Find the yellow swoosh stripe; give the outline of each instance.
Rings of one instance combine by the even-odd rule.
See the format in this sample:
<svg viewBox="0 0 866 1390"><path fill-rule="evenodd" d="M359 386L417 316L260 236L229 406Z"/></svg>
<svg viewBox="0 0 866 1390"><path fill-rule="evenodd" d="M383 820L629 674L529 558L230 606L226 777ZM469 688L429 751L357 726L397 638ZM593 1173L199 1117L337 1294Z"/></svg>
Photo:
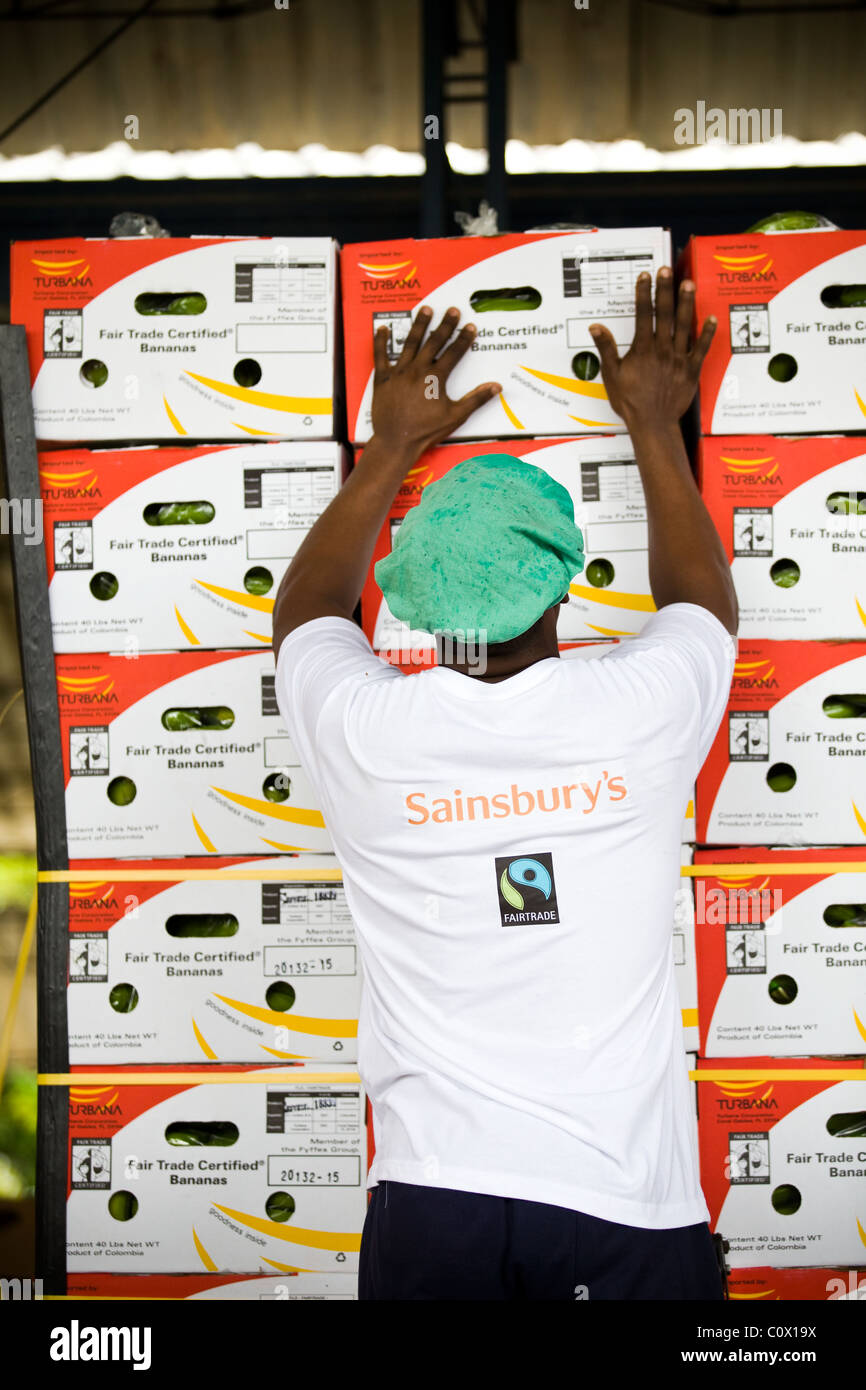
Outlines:
<svg viewBox="0 0 866 1390"><path fill-rule="evenodd" d="M545 372L521 365L522 370L547 383L574 394L586 396L604 400L608 399L606 389L602 383L584 382L571 378Z"/></svg>
<svg viewBox="0 0 866 1390"><path fill-rule="evenodd" d="M200 645L200 641L186 622L176 605L174 609L176 619L183 634L192 645Z"/></svg>
<svg viewBox="0 0 866 1390"><path fill-rule="evenodd" d="M358 1024L355 1019L318 1019L310 1017L293 1015L263 1007L242 1002L226 996L215 994L216 998L245 1015L262 1022L285 1027L289 1030L323 1036L356 1037Z"/></svg>
<svg viewBox="0 0 866 1390"><path fill-rule="evenodd" d="M234 426L238 429L252 435L273 437L277 432L251 427L236 421L233 421Z"/></svg>
<svg viewBox="0 0 866 1390"><path fill-rule="evenodd" d="M210 1272L214 1272L218 1271L218 1266L207 1251L197 1235L194 1226L192 1232L194 1242L196 1250L205 1268Z"/></svg>
<svg viewBox="0 0 866 1390"><path fill-rule="evenodd" d="M274 607L274 599L250 594L246 592L216 585L200 580L195 581L206 590L211 592L218 596L238 603L246 607L262 612L271 613Z"/></svg>
<svg viewBox="0 0 866 1390"><path fill-rule="evenodd" d="M258 1044L263 1050L273 1056L283 1060L306 1060L306 1054L295 1054L267 1047L262 1044Z"/></svg>
<svg viewBox="0 0 866 1390"><path fill-rule="evenodd" d="M203 847L210 853L217 853L216 847L202 828L192 812L191 817L195 831Z"/></svg>
<svg viewBox="0 0 866 1390"><path fill-rule="evenodd" d="M656 612L656 607L650 594L646 595L614 591L571 583L568 591L578 597L591 600L599 603L626 609L649 612Z"/></svg>
<svg viewBox="0 0 866 1390"><path fill-rule="evenodd" d="M332 397L305 397L281 395L238 386L232 383L223 382L192 372L186 374L210 389L234 399L259 407L295 414L326 415L331 413L332 405Z"/></svg>
<svg viewBox="0 0 866 1390"><path fill-rule="evenodd" d="M84 257L65 262L53 260L47 260L33 256L30 263L38 266L43 269L66 270L72 270L77 266L82 265L85 259Z"/></svg>
<svg viewBox="0 0 866 1390"><path fill-rule="evenodd" d="M512 410L508 404L503 393L500 393L499 400L508 419L515 428L521 430L526 429L523 424Z"/></svg>
<svg viewBox="0 0 866 1390"><path fill-rule="evenodd" d="M857 1220L857 1225L860 1238L863 1244L866 1245L866 1232L863 1227L858 1218Z"/></svg>
<svg viewBox="0 0 866 1390"><path fill-rule="evenodd" d="M741 265L753 264L764 258L766 251L748 256L737 256L714 254L713 258L723 264L743 264Z"/></svg>
<svg viewBox="0 0 866 1390"><path fill-rule="evenodd" d="M860 812L856 804L852 800L852 805L855 817L859 827L865 836L866 834L866 822Z"/></svg>
<svg viewBox="0 0 866 1390"><path fill-rule="evenodd" d="M300 846L292 844L288 844L264 837L260 836L261 841L279 850L293 852L303 852L309 850L309 846Z"/></svg>
<svg viewBox="0 0 866 1390"><path fill-rule="evenodd" d="M862 607L858 599L855 598L855 601L859 616L866 627L866 613Z"/></svg>
<svg viewBox="0 0 866 1390"><path fill-rule="evenodd" d="M599 427L609 429L610 427L610 422L597 421L570 414L569 413L568 418L572 419L585 426Z"/></svg>
<svg viewBox="0 0 866 1390"><path fill-rule="evenodd" d="M771 1290L761 1293L730 1293L728 1297L732 1300L743 1301L765 1299L772 1299L776 1290ZM775 1300L779 1301L782 1296L775 1294Z"/></svg>
<svg viewBox="0 0 866 1390"><path fill-rule="evenodd" d="M272 645L272 637L264 634L256 633L250 630L244 630L244 634L268 646Z"/></svg>
<svg viewBox="0 0 866 1390"><path fill-rule="evenodd" d="M866 1041L866 1030L856 1011L857 1010L852 1010L856 1026L862 1038Z"/></svg>
<svg viewBox="0 0 866 1390"><path fill-rule="evenodd" d="M174 411L169 404L165 395L163 398L163 404L169 419L176 432L180 435L187 435L188 431L183 427Z"/></svg>
<svg viewBox="0 0 866 1390"><path fill-rule="evenodd" d="M631 631L612 629L593 624L587 623L587 627L603 636L612 637L628 637L636 634Z"/></svg>
<svg viewBox="0 0 866 1390"><path fill-rule="evenodd" d="M194 1018L191 1019L194 1034L196 1039L205 1056L210 1060L218 1060L218 1056L204 1038L200 1031Z"/></svg>
<svg viewBox="0 0 866 1390"><path fill-rule="evenodd" d="M308 808L300 807L296 808L288 807L267 800L249 797L214 786L211 788L236 804L274 818L313 827L326 828L321 812Z"/></svg>
<svg viewBox="0 0 866 1390"><path fill-rule="evenodd" d="M214 1203L217 1210L254 1230L287 1242L324 1250L357 1252L360 1248L361 1233L327 1232L308 1228L292 1227L276 1222Z"/></svg>
<svg viewBox="0 0 866 1390"><path fill-rule="evenodd" d="M220 1084L301 1084L360 1083L360 1076L357 1071L338 1073L310 1073L301 1068L296 1071L265 1065L262 1070L239 1072L221 1068L192 1071L154 1071L115 1073L37 1073L37 1085L70 1087L70 1094L85 1098L87 1094L81 1083L109 1081L112 1086L194 1086ZM110 1105L117 1097L116 1090L110 1101L102 1102ZM860 1072L852 1075L862 1080L864 1074Z"/></svg>
<svg viewBox="0 0 866 1390"><path fill-rule="evenodd" d="M855 388L855 396L859 407L863 414L866 415L866 404Z"/></svg>

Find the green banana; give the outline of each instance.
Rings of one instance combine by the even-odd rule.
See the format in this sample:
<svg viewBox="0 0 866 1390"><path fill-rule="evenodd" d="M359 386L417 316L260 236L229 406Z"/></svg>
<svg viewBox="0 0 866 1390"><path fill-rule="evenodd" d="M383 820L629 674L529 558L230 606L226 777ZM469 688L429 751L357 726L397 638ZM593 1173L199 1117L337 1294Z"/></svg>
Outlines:
<svg viewBox="0 0 866 1390"><path fill-rule="evenodd" d="M837 285L831 286L822 291L820 298L823 304L829 308L838 308L861 307L866 306L866 285L859 284L851 285Z"/></svg>
<svg viewBox="0 0 866 1390"><path fill-rule="evenodd" d="M198 501L155 503L148 504L143 510L143 518L148 525L153 526L207 524L213 520L215 513L213 504L205 500Z"/></svg>
<svg viewBox="0 0 866 1390"><path fill-rule="evenodd" d="M492 312L513 312L537 309L541 305L542 299L541 293L529 285L521 287L477 290L470 295L470 305L475 313Z"/></svg>
<svg viewBox="0 0 866 1390"><path fill-rule="evenodd" d="M165 927L168 934L174 937L186 938L219 937L231 937L237 933L239 926L237 917L232 914L174 914L166 920Z"/></svg>
<svg viewBox="0 0 866 1390"><path fill-rule="evenodd" d="M825 924L834 928L866 926L866 904L831 904L824 910L823 917Z"/></svg>
<svg viewBox="0 0 866 1390"><path fill-rule="evenodd" d="M174 1122L168 1125L165 1131L165 1138L168 1143L175 1146L196 1147L208 1146L227 1147L234 1145L239 1137L238 1127L232 1122L219 1121L199 1122Z"/></svg>
<svg viewBox="0 0 866 1390"><path fill-rule="evenodd" d="M265 798L273 802L283 802L289 798L291 789L290 779L284 773L275 773L268 776L264 781L262 790Z"/></svg>
<svg viewBox="0 0 866 1390"><path fill-rule="evenodd" d="M770 788L775 792L786 792L794 786L797 780L795 770L789 764L779 763L770 768L766 776L766 780Z"/></svg>
<svg viewBox="0 0 866 1390"><path fill-rule="evenodd" d="M780 353L770 359L767 369L771 378L780 383L785 383L790 381L796 376L798 369L797 361L790 354Z"/></svg>
<svg viewBox="0 0 866 1390"><path fill-rule="evenodd" d="M600 362L595 353L588 351L580 351L572 360L572 369L577 379L587 381L592 380L598 375L600 368Z"/></svg>
<svg viewBox="0 0 866 1390"><path fill-rule="evenodd" d="M275 1222L283 1222L288 1220L293 1214L295 1210L295 1201L291 1194L284 1192L276 1192L269 1195L265 1203L265 1210L268 1217Z"/></svg>
<svg viewBox="0 0 866 1390"><path fill-rule="evenodd" d="M822 710L829 718L855 718L866 717L866 695L850 694L834 694L825 698L822 703Z"/></svg>
<svg viewBox="0 0 866 1390"><path fill-rule="evenodd" d="M797 1212L801 1204L801 1195L798 1189L790 1184L784 1184L775 1188L771 1196L772 1205L779 1214L786 1215L792 1215Z"/></svg>
<svg viewBox="0 0 866 1390"><path fill-rule="evenodd" d="M608 559L601 559L590 562L586 569L585 577L592 586L601 588L609 586L613 580L615 572L613 564Z"/></svg>
<svg viewBox="0 0 866 1390"><path fill-rule="evenodd" d="M788 975L778 975L769 982L768 992L773 1002L782 1005L790 1004L797 997L798 987L794 979Z"/></svg>
<svg viewBox="0 0 866 1390"><path fill-rule="evenodd" d="M138 990L132 985L127 983L121 983L112 988L109 995L110 1006L117 1012L129 1013L135 1009L139 1000Z"/></svg>
<svg viewBox="0 0 866 1390"><path fill-rule="evenodd" d="M97 388L102 386L107 381L109 373L105 363L97 359L90 359L84 362L80 370L80 377L89 385Z"/></svg>
<svg viewBox="0 0 866 1390"><path fill-rule="evenodd" d="M256 595L266 595L273 586L273 577L270 571L264 567L256 566L247 571L244 577L244 588L250 593Z"/></svg>
<svg viewBox="0 0 866 1390"><path fill-rule="evenodd" d="M780 559L771 566L770 575L773 581L778 587L791 588L796 585L800 577L800 570L796 562L788 559Z"/></svg>
<svg viewBox="0 0 866 1390"><path fill-rule="evenodd" d="M125 776L121 776L113 779L109 784L107 790L108 797L115 805L122 806L129 805L135 798L137 789L133 780Z"/></svg>
<svg viewBox="0 0 866 1390"><path fill-rule="evenodd" d="M92 576L89 586L92 594L98 601L107 601L111 599L117 594L119 586L116 576L108 572L97 572Z"/></svg>
<svg viewBox="0 0 866 1390"><path fill-rule="evenodd" d="M169 292L165 293L145 292L139 294L134 301L136 310L139 314L151 316L156 315L188 316L201 314L207 307L206 296L197 292Z"/></svg>
<svg viewBox="0 0 866 1390"><path fill-rule="evenodd" d="M826 500L826 506L828 511L834 514L847 514L866 515L866 492L840 492L829 494Z"/></svg>
<svg viewBox="0 0 866 1390"><path fill-rule="evenodd" d="M835 1137L866 1137L866 1111L838 1113L831 1116L828 1120L826 1126L828 1133Z"/></svg>
<svg viewBox="0 0 866 1390"><path fill-rule="evenodd" d="M233 726L235 715L229 707L212 706L210 707L194 707L174 708L164 711L161 717L161 722L164 728L170 731L181 731L189 729L227 729Z"/></svg>
<svg viewBox="0 0 866 1390"><path fill-rule="evenodd" d="M129 1191L122 1190L112 1193L108 1201L108 1209L113 1218L120 1221L126 1221L134 1217L138 1210L138 1199Z"/></svg>
<svg viewBox="0 0 866 1390"><path fill-rule="evenodd" d="M837 226L822 215L804 211L787 211L770 214L747 228L747 233L782 231L813 230L838 230Z"/></svg>
<svg viewBox="0 0 866 1390"><path fill-rule="evenodd" d="M296 992L292 985L286 981L276 981L269 986L265 994L266 1002L271 1009L282 1012L290 1009L295 1002Z"/></svg>

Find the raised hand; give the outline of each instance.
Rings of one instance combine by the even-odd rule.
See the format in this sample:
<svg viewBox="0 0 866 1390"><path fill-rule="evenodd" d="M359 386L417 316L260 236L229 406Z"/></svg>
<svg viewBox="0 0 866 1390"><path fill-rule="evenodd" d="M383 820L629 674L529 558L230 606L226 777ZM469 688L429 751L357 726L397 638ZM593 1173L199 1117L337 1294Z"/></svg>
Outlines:
<svg viewBox="0 0 866 1390"><path fill-rule="evenodd" d="M437 327L425 338L432 316L432 310L424 305L417 313L397 363L390 365L387 355L387 327L379 328L374 339L374 381L372 416L374 435L388 445L419 453L450 435L476 410L500 392L500 384L488 382L475 388L457 400L450 399L445 388L449 375L471 346L477 331L474 324L465 324L453 342L449 342L459 322L459 311L455 308L448 309Z"/></svg>
<svg viewBox="0 0 866 1390"><path fill-rule="evenodd" d="M592 324L589 329L599 352L603 379L611 406L630 428L639 423L666 425L680 420L694 397L702 364L712 341L716 325L715 317L707 318L696 341L690 348L689 340L694 308L695 285L689 281L682 282L676 304L672 271L666 267L659 270L656 283L655 329L653 325L652 280L648 272L639 276L636 287L635 332L631 349L620 359L612 333L601 324Z"/></svg>

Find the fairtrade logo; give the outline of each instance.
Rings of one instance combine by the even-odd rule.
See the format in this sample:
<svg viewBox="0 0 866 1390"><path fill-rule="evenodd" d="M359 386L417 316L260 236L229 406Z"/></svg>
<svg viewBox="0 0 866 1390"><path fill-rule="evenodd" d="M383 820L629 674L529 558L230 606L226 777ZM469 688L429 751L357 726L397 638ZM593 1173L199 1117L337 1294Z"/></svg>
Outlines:
<svg viewBox="0 0 866 1390"><path fill-rule="evenodd" d="M495 861L501 922L503 926L539 923L558 923L559 919L551 853L544 852L531 856L497 857Z"/></svg>

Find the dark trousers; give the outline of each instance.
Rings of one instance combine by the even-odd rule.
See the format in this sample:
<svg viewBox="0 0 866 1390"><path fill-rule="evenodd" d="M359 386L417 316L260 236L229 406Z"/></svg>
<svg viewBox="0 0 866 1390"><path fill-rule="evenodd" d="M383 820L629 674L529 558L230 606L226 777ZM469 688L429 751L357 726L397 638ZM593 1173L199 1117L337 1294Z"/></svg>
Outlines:
<svg viewBox="0 0 866 1390"><path fill-rule="evenodd" d="M360 1255L359 1296L360 1300L722 1300L721 1278L707 1224L659 1230L622 1225L568 1209L537 1202L386 1181L373 1188L364 1226Z"/></svg>

